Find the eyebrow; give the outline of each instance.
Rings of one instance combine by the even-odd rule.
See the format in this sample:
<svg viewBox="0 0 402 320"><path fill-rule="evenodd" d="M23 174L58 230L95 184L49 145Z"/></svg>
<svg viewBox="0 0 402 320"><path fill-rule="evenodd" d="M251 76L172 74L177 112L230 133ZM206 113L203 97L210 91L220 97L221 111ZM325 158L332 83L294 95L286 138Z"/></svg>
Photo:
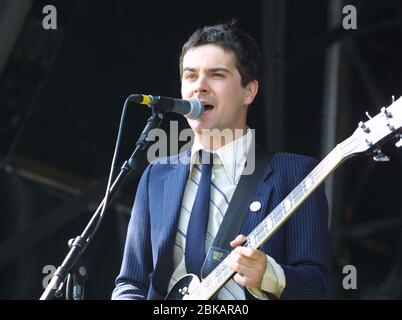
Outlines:
<svg viewBox="0 0 402 320"><path fill-rule="evenodd" d="M206 70L210 73L217 72L221 72L230 73L230 71L228 69L220 67L216 67L218 68L210 68ZM198 71L194 68L189 67L185 67L183 70L183 72L187 71L191 72L195 72Z"/></svg>

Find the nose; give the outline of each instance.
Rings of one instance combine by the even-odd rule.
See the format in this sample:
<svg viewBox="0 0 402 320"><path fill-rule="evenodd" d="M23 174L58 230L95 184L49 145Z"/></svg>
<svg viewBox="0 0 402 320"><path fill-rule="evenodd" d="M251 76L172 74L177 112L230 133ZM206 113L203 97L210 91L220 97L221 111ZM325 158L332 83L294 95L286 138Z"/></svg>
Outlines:
<svg viewBox="0 0 402 320"><path fill-rule="evenodd" d="M207 77L203 75L199 75L199 76L195 82L194 85L194 90L196 93L207 92L208 92L208 86Z"/></svg>

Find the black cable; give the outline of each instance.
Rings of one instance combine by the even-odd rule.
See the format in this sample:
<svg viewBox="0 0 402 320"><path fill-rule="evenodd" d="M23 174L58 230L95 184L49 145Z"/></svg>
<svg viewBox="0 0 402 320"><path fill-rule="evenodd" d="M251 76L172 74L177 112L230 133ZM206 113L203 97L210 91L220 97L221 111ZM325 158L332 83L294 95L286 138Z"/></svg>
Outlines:
<svg viewBox="0 0 402 320"><path fill-rule="evenodd" d="M91 241L98 229L104 217L105 212L108 205L111 185L115 171L117 155L118 154L121 142L123 129L124 129L124 121L126 116L128 103L130 100L130 95L125 101L120 121L118 133L115 146L114 153L113 157L110 171L107 185L104 200L103 205L97 224L92 232L85 241L88 243Z"/></svg>

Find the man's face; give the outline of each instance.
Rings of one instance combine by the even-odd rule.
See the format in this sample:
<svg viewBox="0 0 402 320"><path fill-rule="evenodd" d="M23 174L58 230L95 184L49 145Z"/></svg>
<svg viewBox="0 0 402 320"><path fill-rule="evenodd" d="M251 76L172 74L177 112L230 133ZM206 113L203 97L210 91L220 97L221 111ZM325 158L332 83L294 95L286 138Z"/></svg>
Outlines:
<svg viewBox="0 0 402 320"><path fill-rule="evenodd" d="M181 93L183 98L186 99L195 97L200 99L205 106L205 111L199 119L195 120L188 119L189 124L195 132L200 133L202 129L244 129L246 126L246 121L247 109L253 100L258 88L258 81L253 81L244 88L241 85L241 77L235 65L235 60L232 53L225 53L221 47L212 44L208 44L191 49L183 56L183 69L181 83Z"/></svg>

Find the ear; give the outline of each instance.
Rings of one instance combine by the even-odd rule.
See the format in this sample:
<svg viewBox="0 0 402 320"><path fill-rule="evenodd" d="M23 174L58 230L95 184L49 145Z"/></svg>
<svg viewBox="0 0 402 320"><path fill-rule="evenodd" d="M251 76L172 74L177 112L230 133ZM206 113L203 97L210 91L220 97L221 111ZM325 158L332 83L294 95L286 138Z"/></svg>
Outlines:
<svg viewBox="0 0 402 320"><path fill-rule="evenodd" d="M258 91L259 85L258 81L256 80L252 80L246 87L246 94L244 100L244 104L247 106L249 106L253 101Z"/></svg>

